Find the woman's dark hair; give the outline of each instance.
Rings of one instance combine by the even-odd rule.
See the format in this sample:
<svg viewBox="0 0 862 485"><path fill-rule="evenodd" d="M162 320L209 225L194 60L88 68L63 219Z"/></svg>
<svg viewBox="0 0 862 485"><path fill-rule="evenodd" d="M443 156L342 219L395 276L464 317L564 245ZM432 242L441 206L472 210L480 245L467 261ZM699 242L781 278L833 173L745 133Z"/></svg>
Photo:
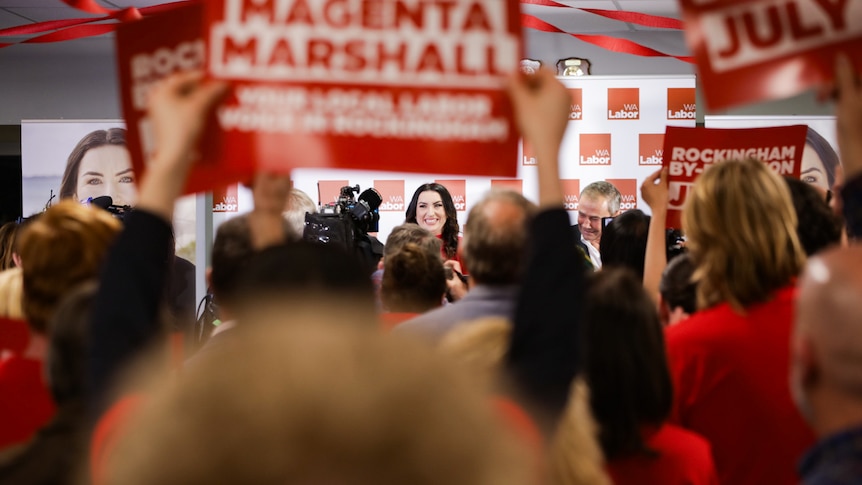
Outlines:
<svg viewBox="0 0 862 485"><path fill-rule="evenodd" d="M0 271L1 271L15 267L13 259L14 249L14 244L19 228L19 223L12 221L0 226Z"/></svg>
<svg viewBox="0 0 862 485"><path fill-rule="evenodd" d="M692 276L694 272L695 268L688 254L684 253L675 257L669 261L662 275L659 287L659 292L671 311L679 306L689 315L693 314L697 311L696 285L692 280Z"/></svg>
<svg viewBox="0 0 862 485"><path fill-rule="evenodd" d="M126 130L122 128L109 128L111 129L93 131L81 139L69 155L60 188L60 198L72 198L76 195L80 163L89 150L103 146L110 145L126 146Z"/></svg>
<svg viewBox="0 0 862 485"><path fill-rule="evenodd" d="M660 426L670 414L673 397L671 380L666 357L663 329L653 302L643 288L642 283L631 271L621 268L602 270L594 275L584 302L582 351L585 374L589 384L591 409L600 427L599 439L605 455L610 459L638 453L654 454L645 444L641 431L643 425Z"/></svg>
<svg viewBox="0 0 862 485"><path fill-rule="evenodd" d="M827 176L828 185L830 189L834 186L836 177L837 167L841 165L838 155L833 147L825 138L812 128L808 127L806 138L806 145L810 146L815 151L822 162Z"/></svg>
<svg viewBox="0 0 862 485"><path fill-rule="evenodd" d="M643 279L645 256L650 217L639 210L635 209L627 211L613 219L611 223L603 229L600 247L600 251L603 267L624 267L630 269Z"/></svg>
<svg viewBox="0 0 862 485"><path fill-rule="evenodd" d="M407 208L405 218L405 222L410 223L418 223L416 217L417 211L418 197L422 192L431 191L437 192L440 196L442 201L447 220L444 225L442 232L443 247L447 258L451 259L455 257L457 253L458 243L458 235L460 231L460 227L457 220L457 212L451 195L444 185L436 183L426 183L417 188Z"/></svg>
<svg viewBox="0 0 862 485"><path fill-rule="evenodd" d="M381 297L384 307L388 310L394 312L408 312L423 313L440 305L447 288L445 273L439 252L433 253L413 243L407 243L401 249L386 257L381 289Z"/></svg>
<svg viewBox="0 0 862 485"><path fill-rule="evenodd" d="M790 191L791 197L797 216L797 235L807 256L810 256L826 248L840 243L843 231L843 224L839 217L835 215L820 193L812 186L800 180L784 177Z"/></svg>

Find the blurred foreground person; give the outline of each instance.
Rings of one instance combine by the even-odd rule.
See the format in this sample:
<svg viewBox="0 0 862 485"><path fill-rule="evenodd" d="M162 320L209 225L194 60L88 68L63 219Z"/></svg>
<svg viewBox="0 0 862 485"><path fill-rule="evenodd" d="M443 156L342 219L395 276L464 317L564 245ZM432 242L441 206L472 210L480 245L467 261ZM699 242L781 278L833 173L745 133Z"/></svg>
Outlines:
<svg viewBox="0 0 862 485"><path fill-rule="evenodd" d="M589 386L592 411L599 424L601 445L608 461L608 469L616 485L634 484L639 485L718 485L709 443L699 435L666 422L673 406L673 391L666 358L663 331L654 304L643 287L640 279L627 269L612 269L605 266L592 280L584 308L584 334L583 349L586 380Z"/></svg>
<svg viewBox="0 0 862 485"><path fill-rule="evenodd" d="M792 351L792 389L798 406L821 441L809 451L800 465L802 482L807 485L862 484L862 377L862 318L858 310L858 303L862 297L862 248L856 247L827 251L820 257L810 260L800 284L800 291Z"/></svg>
<svg viewBox="0 0 862 485"><path fill-rule="evenodd" d="M256 331L244 333L232 348L220 348L209 354L179 382L170 382L155 393L119 443L107 470L108 483L128 485L142 484L277 483L315 484L330 483L477 485L518 485L535 483L534 469L525 462L525 451L516 445L485 399L458 370L420 344L392 336L353 330L325 319L307 321L307 325L279 325L279 316L274 314L255 325Z"/></svg>
<svg viewBox="0 0 862 485"><path fill-rule="evenodd" d="M102 209L86 207L70 199L54 205L22 230L19 240L23 295L22 306L30 331L27 347L0 362L0 449L12 444L24 442L53 416L55 406L44 379L44 360L52 329L50 323L62 298L77 284L96 277L108 248L121 228L120 222Z"/></svg>
<svg viewBox="0 0 862 485"><path fill-rule="evenodd" d="M813 443L814 437L793 404L787 384L790 337L795 297L794 281L804 265L805 256L796 234L796 217L785 182L759 160L722 162L706 170L689 193L683 215L683 223L693 264L699 311L689 319L666 328L668 356L676 393L673 421L704 436L711 443L720 482L737 485L770 483L780 485L798 483L794 464L804 450Z"/></svg>

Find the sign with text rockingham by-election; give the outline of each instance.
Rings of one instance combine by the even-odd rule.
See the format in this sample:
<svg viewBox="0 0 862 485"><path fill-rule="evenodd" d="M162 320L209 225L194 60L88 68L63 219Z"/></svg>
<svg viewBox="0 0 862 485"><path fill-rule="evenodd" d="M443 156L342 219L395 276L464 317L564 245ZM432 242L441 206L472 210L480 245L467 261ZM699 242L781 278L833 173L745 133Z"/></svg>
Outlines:
<svg viewBox="0 0 862 485"><path fill-rule="evenodd" d="M204 3L208 54L207 69L213 77L232 81L236 88L218 112L218 124L228 154L249 153L259 168L282 171L295 167L321 167L479 175L515 176L518 138L510 105L500 80L516 70L521 52L521 29L517 0L211 0Z"/></svg>
<svg viewBox="0 0 862 485"><path fill-rule="evenodd" d="M668 127L665 136L663 165L669 169L669 200L667 222L667 228L680 228L682 211L688 194L700 174L716 163L731 160L756 159L762 161L779 175L795 178L799 178L802 156L808 126L800 125L775 127L739 129L723 129Z"/></svg>
<svg viewBox="0 0 862 485"><path fill-rule="evenodd" d="M812 87L832 80L836 54L842 52L849 56L858 67L862 64L862 0L681 0L688 44L696 58L707 104L712 109L722 109L736 105L792 96Z"/></svg>

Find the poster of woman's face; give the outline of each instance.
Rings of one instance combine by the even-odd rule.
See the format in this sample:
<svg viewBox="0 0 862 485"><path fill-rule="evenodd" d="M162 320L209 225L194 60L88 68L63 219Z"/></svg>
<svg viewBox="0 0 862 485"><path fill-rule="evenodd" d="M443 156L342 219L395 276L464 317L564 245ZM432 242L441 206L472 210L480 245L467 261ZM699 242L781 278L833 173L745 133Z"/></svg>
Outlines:
<svg viewBox="0 0 862 485"><path fill-rule="evenodd" d="M55 202L59 199L71 198L83 203L98 197L110 196L112 204L134 206L137 201L137 188L129 154L126 145L126 132L122 122L22 122L22 176L23 210L25 216L43 210L47 204Z"/></svg>
<svg viewBox="0 0 862 485"><path fill-rule="evenodd" d="M126 147L126 130L122 121L32 121L24 120L22 124L22 189L23 213L25 217L42 211L49 205L67 197L83 203L102 197L110 197L110 205L135 207L137 200L137 182L132 167L130 155ZM194 261L195 233L195 203L193 195L179 200L175 208L174 227L178 255ZM106 199L102 199L100 205L105 205Z"/></svg>

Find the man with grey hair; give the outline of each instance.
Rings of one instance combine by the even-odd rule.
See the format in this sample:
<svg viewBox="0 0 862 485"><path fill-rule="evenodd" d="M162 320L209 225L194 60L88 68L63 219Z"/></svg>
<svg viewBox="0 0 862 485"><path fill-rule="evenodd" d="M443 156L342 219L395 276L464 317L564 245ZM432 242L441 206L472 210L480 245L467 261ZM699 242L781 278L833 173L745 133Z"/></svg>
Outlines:
<svg viewBox="0 0 862 485"><path fill-rule="evenodd" d="M621 203L621 195L618 189L610 183L605 181L597 181L586 186L580 194L578 208L578 224L573 226L573 230L581 248L589 258L596 270L601 269L602 263L599 248L603 228L602 219L619 215Z"/></svg>
<svg viewBox="0 0 862 485"><path fill-rule="evenodd" d="M801 483L808 485L857 484L862 476L862 315L859 311L859 301L862 296L862 247L855 246L847 248L830 250L810 260L799 284L800 293L797 303L796 322L791 345L791 387L794 400L820 441L810 449L800 464Z"/></svg>
<svg viewBox="0 0 862 485"><path fill-rule="evenodd" d="M396 329L423 335L436 341L453 328L465 322L484 317L500 317L512 319L519 286L526 261L524 256L529 235L526 229L535 213L535 206L521 195L513 191L497 190L489 193L470 210L461 245L462 260L469 271L469 290L463 298L454 303L426 313L399 325Z"/></svg>

